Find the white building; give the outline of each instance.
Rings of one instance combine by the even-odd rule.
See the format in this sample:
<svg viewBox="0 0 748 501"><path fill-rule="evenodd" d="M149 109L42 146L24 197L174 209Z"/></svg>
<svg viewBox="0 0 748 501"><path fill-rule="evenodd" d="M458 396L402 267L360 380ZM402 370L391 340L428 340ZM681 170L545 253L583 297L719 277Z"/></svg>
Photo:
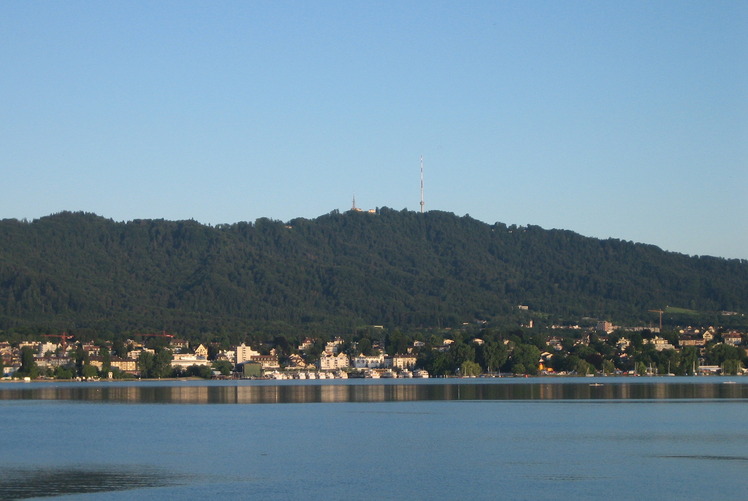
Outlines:
<svg viewBox="0 0 748 501"><path fill-rule="evenodd" d="M188 368L194 365L201 366L205 365L210 367L211 363L206 357L197 356L194 354L174 354L171 362L171 366L174 367Z"/></svg>
<svg viewBox="0 0 748 501"><path fill-rule="evenodd" d="M37 355L41 357L48 353L55 353L58 347L58 345L54 343L48 342L41 342L38 347Z"/></svg>
<svg viewBox="0 0 748 501"><path fill-rule="evenodd" d="M334 370L348 368L350 365L349 357L345 353L340 353L336 355L328 352L326 352L321 355L319 362L319 366L320 370Z"/></svg>
<svg viewBox="0 0 748 501"><path fill-rule="evenodd" d="M384 368L384 355L380 353L379 355L369 356L365 356L362 354L353 358L351 362L352 367L357 369L376 368Z"/></svg>
<svg viewBox="0 0 748 501"><path fill-rule="evenodd" d="M336 337L334 340L327 342L325 348L325 352L336 354L338 353L339 347L345 342L340 337Z"/></svg>
<svg viewBox="0 0 748 501"><path fill-rule="evenodd" d="M401 369L409 369L415 367L417 359L415 356L401 355L396 355L392 357L387 357L385 360L385 367L390 368Z"/></svg>
<svg viewBox="0 0 748 501"><path fill-rule="evenodd" d="M235 351L236 364L240 364L250 360L254 356L258 356L261 354L253 350L248 346L243 343L237 347Z"/></svg>

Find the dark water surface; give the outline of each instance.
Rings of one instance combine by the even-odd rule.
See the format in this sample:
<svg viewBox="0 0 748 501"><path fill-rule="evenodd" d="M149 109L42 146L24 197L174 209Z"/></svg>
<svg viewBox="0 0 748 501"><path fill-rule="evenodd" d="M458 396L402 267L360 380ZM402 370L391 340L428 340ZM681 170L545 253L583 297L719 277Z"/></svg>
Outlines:
<svg viewBox="0 0 748 501"><path fill-rule="evenodd" d="M534 499L742 499L748 487L748 384L716 378L610 378L419 381L273 382L42 384L0 384L1 449L4 465L0 487L0 500L55 496L68 499Z"/></svg>

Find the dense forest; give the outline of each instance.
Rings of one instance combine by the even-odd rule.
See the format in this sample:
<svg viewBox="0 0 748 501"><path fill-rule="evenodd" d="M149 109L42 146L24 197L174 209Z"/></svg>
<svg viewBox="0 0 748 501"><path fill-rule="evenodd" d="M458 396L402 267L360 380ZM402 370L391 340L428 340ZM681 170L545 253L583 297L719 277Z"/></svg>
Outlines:
<svg viewBox="0 0 748 501"><path fill-rule="evenodd" d="M516 324L531 319L538 325L590 318L649 325L658 316L649 311L673 306L706 322L742 321L743 316L721 317L721 311L744 312L748 309L748 261L667 253L652 245L584 237L569 231L490 224L440 211L421 213L383 208L371 213L352 211L284 222L267 219L212 227L192 221L140 220L117 222L93 214L64 212L32 221L0 220L0 329L9 332L75 331L108 334L167 330L188 338L216 332L317 333L344 332L369 325L408 329L457 326L469 321Z"/></svg>

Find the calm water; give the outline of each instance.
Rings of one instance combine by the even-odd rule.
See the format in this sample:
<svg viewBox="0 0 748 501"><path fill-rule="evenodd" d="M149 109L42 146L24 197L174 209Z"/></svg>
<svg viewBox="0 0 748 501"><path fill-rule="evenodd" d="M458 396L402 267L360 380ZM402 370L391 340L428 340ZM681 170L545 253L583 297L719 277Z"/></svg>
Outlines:
<svg viewBox="0 0 748 501"><path fill-rule="evenodd" d="M748 383L724 384L725 379L715 378L610 378L417 381L277 382L43 384L0 384L0 410L3 426L0 444L4 467L0 481L0 499L58 496L79 499L209 499L235 497L264 499L601 499L738 499L748 489Z"/></svg>

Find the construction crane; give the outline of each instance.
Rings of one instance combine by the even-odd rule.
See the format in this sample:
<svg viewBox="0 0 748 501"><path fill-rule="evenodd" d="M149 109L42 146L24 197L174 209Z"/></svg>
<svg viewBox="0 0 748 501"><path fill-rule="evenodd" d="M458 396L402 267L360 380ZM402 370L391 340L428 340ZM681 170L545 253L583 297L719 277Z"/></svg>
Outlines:
<svg viewBox="0 0 748 501"><path fill-rule="evenodd" d="M43 337L52 337L61 338L61 344L60 342L63 352L64 353L65 353L67 345L67 340L72 338L73 340L74 336L64 333L60 335L52 334L43 335Z"/></svg>
<svg viewBox="0 0 748 501"><path fill-rule="evenodd" d="M174 338L174 335L168 334L164 331L161 332L163 333L159 333L139 334L135 334L136 336L149 337L161 337Z"/></svg>
<svg viewBox="0 0 748 501"><path fill-rule="evenodd" d="M662 318L664 311L662 310L648 310L649 312L658 313L659 313L659 332L662 333Z"/></svg>
<svg viewBox="0 0 748 501"><path fill-rule="evenodd" d="M176 336L169 334L167 334L166 331L162 331L162 333L145 333L135 334L135 336L141 336L143 339L143 343L145 343L147 338L163 337L168 339L167 344L170 344L171 340Z"/></svg>

